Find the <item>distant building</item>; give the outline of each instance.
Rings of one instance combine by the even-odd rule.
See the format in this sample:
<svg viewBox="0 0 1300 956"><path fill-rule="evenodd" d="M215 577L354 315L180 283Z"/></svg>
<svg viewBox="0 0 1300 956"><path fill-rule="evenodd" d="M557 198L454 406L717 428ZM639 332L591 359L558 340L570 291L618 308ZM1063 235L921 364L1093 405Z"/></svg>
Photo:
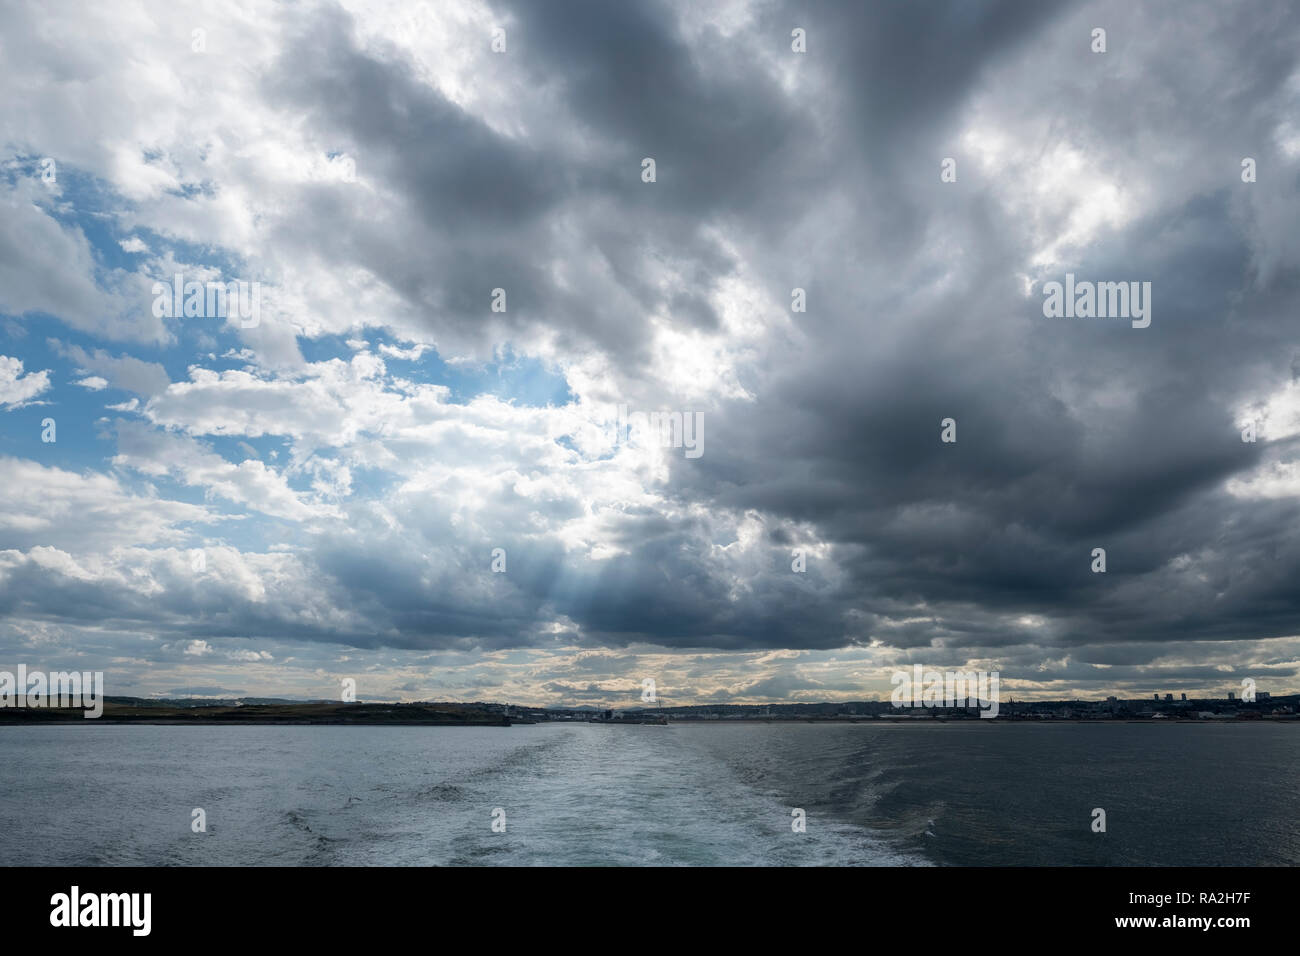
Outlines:
<svg viewBox="0 0 1300 956"><path fill-rule="evenodd" d="M1181 698L1182 702L1187 700L1187 695L1185 692L1181 694Z"/></svg>
<svg viewBox="0 0 1300 956"><path fill-rule="evenodd" d="M1167 693L1165 696L1165 702L1173 702L1173 697L1172 693Z"/></svg>
<svg viewBox="0 0 1300 956"><path fill-rule="evenodd" d="M1227 697L1228 700L1231 701L1235 700L1235 695L1233 691L1229 691Z"/></svg>
<svg viewBox="0 0 1300 956"><path fill-rule="evenodd" d="M1153 694L1153 700L1158 701L1159 701L1159 695L1160 694L1157 693Z"/></svg>

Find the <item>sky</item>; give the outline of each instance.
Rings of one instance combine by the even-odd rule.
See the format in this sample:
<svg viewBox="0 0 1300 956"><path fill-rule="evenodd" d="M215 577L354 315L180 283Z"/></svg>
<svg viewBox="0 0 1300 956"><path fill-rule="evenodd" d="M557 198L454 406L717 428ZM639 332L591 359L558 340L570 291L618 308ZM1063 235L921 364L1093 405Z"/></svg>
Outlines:
<svg viewBox="0 0 1300 956"><path fill-rule="evenodd" d="M997 670L1005 698L1224 696L1248 677L1275 694L1300 691L1300 19L1289 2L714 2L125 2L103 7L14 0L0 14L0 667L104 671L107 694L337 698L347 678L365 700L490 700L559 706L638 706L647 677L667 705L886 699L896 668ZM1136 283L1149 319L1048 314L1050 283ZM236 283L230 308L170 292L183 283Z"/></svg>

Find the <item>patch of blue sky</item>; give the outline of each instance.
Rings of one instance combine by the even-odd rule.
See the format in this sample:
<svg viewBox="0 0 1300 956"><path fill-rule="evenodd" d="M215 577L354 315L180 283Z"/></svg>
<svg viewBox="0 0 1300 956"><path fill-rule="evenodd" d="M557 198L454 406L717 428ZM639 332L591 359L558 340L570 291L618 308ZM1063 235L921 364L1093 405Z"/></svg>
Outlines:
<svg viewBox="0 0 1300 956"><path fill-rule="evenodd" d="M29 458L50 465L79 470L92 466L99 467L112 452L96 440L102 426L99 419L116 413L105 410L106 404L129 401L130 395L118 389L91 390L71 383L97 374L78 375L75 364L57 352L45 334L47 319L28 317L0 324L7 331L0 338L0 354L20 359L24 364L24 376L49 371L50 387L26 405L0 412L0 454ZM53 442L42 441L44 419L54 420ZM13 335L16 327L23 334Z"/></svg>
<svg viewBox="0 0 1300 956"><path fill-rule="evenodd" d="M99 466L112 451L96 442L100 418L119 414L106 409L106 405L128 402L132 394L110 386L96 391L72 383L85 379L105 376L93 371L79 374L77 364L61 354L54 341L79 344L90 351L99 346L96 341L72 330L48 316L30 314L21 318L6 316L0 323L0 354L22 360L24 376L49 371L50 387L25 406L0 412L0 453L25 457L66 468L81 469L91 465ZM51 417L55 422L54 443L43 443L41 420Z"/></svg>
<svg viewBox="0 0 1300 956"><path fill-rule="evenodd" d="M234 279L257 280L229 251L162 235L148 229L123 229L130 212L130 203L108 190L103 184L67 165L57 167L57 190L52 188L42 206L62 227L79 230L86 238L100 273L94 278L107 290L117 286L122 273L136 273L149 258L169 254L180 264L215 271L224 282ZM222 353L241 344L238 334L222 318L165 319L167 328L177 341L166 348L149 348L133 341L93 343L101 347L126 346L135 357L162 363L174 380L186 378L186 367L208 352ZM12 185L19 176L40 177L39 158L28 157L3 169L2 174ZM153 310L154 294L147 286L137 303L127 302L127 309ZM123 248L122 243L133 238L145 243L146 250L132 252ZM168 275L146 273L147 279L171 286L175 271ZM66 338L74 333L50 317ZM187 275L181 267L185 282L199 278L195 275ZM21 321L32 322L40 317L28 315Z"/></svg>
<svg viewBox="0 0 1300 956"><path fill-rule="evenodd" d="M77 346L92 355L101 350L114 360L125 356L160 365L172 382L188 381L191 365L227 372L250 364L239 352L245 346L236 330L222 318L164 318L173 341L154 343L93 337L64 323L56 316L30 312L20 317L0 314L0 353L22 359L27 374L49 370L51 387L28 405L0 413L0 452L74 470L105 470L116 451L114 420L134 417L148 397L114 386L112 373L82 366L66 354ZM215 270L224 279L257 279L243 273L237 260L221 249L189 243L145 229L123 230L131 205L73 167L58 166L58 191L51 189L46 209L59 223L83 232L94 254L101 284L113 287L112 273L135 273L146 260L169 253L178 262ZM447 387L450 403L465 404L484 395L525 407L560 406L576 400L564 376L538 359L503 348L488 362L473 364L446 361L432 348L411 359L383 355L390 376ZM279 470L289 462L289 444L284 435L201 436L200 440L233 464L254 457ZM345 342L354 335L331 335L298 341L307 361L348 360L355 352ZM395 479L379 469L353 469L354 491L380 495ZM18 176L40 176L40 157L27 157L0 170L12 185ZM406 351L411 346L371 327L361 335L378 354L381 344ZM169 481L178 500L202 501L201 492ZM42 442L44 419L55 419L55 442ZM302 492L310 487L310 476L292 476L290 486ZM91 389L74 384L81 379L105 379L103 388ZM128 252L121 244L128 239L139 239L147 250ZM137 305L141 310L154 307L151 293ZM173 276L150 276L152 280L170 286ZM109 405L128 405L135 398L136 409L108 409Z"/></svg>
<svg viewBox="0 0 1300 956"><path fill-rule="evenodd" d="M43 465L81 472L89 468L101 470L112 453L110 448L97 442L96 437L100 428L90 415L72 410L83 402L60 404L50 400L50 392L41 397L50 403L40 405L32 404L0 412L0 455L33 460ZM53 421L53 442L43 441L49 419Z"/></svg>
<svg viewBox="0 0 1300 956"><path fill-rule="evenodd" d="M77 228L84 234L99 265L107 270L120 269L134 272L142 257L168 252L179 262L219 269L229 278L250 278L241 274L238 262L225 250L160 234L148 229L123 229L124 221L129 218L132 204L106 187L104 183L63 163L57 167L57 188L50 188L44 208L61 226ZM26 157L5 169L5 179L13 186L19 176L41 177L40 158ZM120 242L137 237L148 247L148 252L127 252ZM203 186L186 186L175 193L188 197L210 194L211 190ZM157 278L170 280L170 276Z"/></svg>
<svg viewBox="0 0 1300 956"><path fill-rule="evenodd" d="M291 458L292 440L287 436L272 434L264 434L258 436L236 435L206 435L196 436L199 441L230 462L237 464L250 459L259 460L278 471L289 463Z"/></svg>
<svg viewBox="0 0 1300 956"><path fill-rule="evenodd" d="M466 404L481 396L491 396L522 407L563 406L576 400L564 376L535 357L519 355L509 348L499 349L491 361L481 363L447 362L435 349L429 348L415 358L403 358L381 352L381 345L410 352L412 343L398 341L372 328L354 336L326 336L309 342L299 341L304 356L314 361L346 357L353 352L346 344L347 338L359 338L369 343L370 350L383 358L390 375L421 383L447 386L450 404Z"/></svg>

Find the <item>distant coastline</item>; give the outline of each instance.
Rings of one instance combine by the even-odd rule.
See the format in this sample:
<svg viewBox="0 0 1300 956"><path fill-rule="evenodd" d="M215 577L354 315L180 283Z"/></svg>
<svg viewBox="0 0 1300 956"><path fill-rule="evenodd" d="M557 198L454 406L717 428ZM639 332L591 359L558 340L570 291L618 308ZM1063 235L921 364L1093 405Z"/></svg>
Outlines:
<svg viewBox="0 0 1300 956"><path fill-rule="evenodd" d="M86 719L81 710L69 708L0 707L0 725L70 723L172 725L351 725L508 726L513 722L505 714L474 705L444 704L393 704L321 702L215 703L167 700L105 698L103 714L98 718Z"/></svg>
<svg viewBox="0 0 1300 956"><path fill-rule="evenodd" d="M1225 722L1300 723L1300 695L1264 696L1251 702L1234 699L1123 701L1067 701L1005 702L996 718L981 718L979 708L895 708L889 701L831 702L770 705L705 705L633 708L621 710L586 708L538 708L488 702L364 702L298 701L258 698L212 700L106 697L101 717L88 720L79 709L40 706L0 707L0 726L45 724L246 725L413 726L506 726L548 723L587 723L603 725L661 725L669 723L781 723L938 724L975 722L979 724L1144 723L1207 724Z"/></svg>

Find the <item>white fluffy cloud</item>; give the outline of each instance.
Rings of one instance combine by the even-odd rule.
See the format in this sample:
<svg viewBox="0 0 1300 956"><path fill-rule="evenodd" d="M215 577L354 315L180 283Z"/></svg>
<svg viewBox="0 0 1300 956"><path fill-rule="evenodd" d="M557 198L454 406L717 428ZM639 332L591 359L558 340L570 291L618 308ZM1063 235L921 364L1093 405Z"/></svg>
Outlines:
<svg viewBox="0 0 1300 956"><path fill-rule="evenodd" d="M14 357L0 355L0 408L11 408L23 405L45 392L50 387L49 370L25 372L23 360Z"/></svg>
<svg viewBox="0 0 1300 956"><path fill-rule="evenodd" d="M179 540L186 536L186 524L211 522L214 516L208 509L187 503L132 493L114 476L95 472L81 473L12 457L0 457L0 485L7 491L0 501L0 527L5 545L14 549L46 545L84 552L112 548L125 542L160 543Z"/></svg>

